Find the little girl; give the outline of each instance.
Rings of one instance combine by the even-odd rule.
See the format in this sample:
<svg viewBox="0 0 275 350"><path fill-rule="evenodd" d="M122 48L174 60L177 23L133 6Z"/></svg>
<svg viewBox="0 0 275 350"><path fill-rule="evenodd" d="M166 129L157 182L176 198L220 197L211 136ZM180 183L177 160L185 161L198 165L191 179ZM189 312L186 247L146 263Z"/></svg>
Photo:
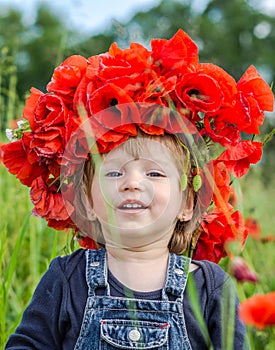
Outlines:
<svg viewBox="0 0 275 350"><path fill-rule="evenodd" d="M184 225L192 219L194 203L194 196L190 183L184 191L180 182L187 160L186 151L173 135L150 136L140 132L135 136L103 156L102 162L96 164L91 160L87 162L84 175L85 191L90 202L90 208L86 208L89 221L98 221L102 231L97 233L97 239L104 248L97 250L78 250L69 256L55 259L41 281L16 333L10 337L6 349L128 349L132 348L151 349L209 349L211 341L215 349L221 349L223 329L221 315L223 300L222 294L234 296L234 308L237 312L238 303L232 284L229 278L218 265L205 261L192 261L182 255L177 255L171 251L181 252L185 250L188 239L188 232L184 232ZM209 339L205 339L193 312L187 292L189 274L195 282L202 312L209 332ZM245 329L235 313L234 325L228 324L234 328L234 349L243 349L245 340Z"/></svg>
<svg viewBox="0 0 275 350"><path fill-rule="evenodd" d="M256 163L261 157L261 143L248 139L248 135L258 133L263 120L264 110L273 110L273 94L254 67L249 67L238 83L221 68L211 64L199 63L197 45L180 29L172 39L152 39L152 52L138 43L132 43L129 49L122 50L114 43L106 53L88 58L73 56L64 61L55 71L45 94L33 88L23 113L25 120L16 131L10 131L13 142L2 147L4 165L24 184L30 187L30 196L34 206L33 214L46 219L49 226L60 230L73 229L75 237L85 249L80 249L67 256L54 259L38 286L18 328L9 338L6 349L83 349L87 350L104 349L226 349L231 342L236 350L248 348L244 326L238 317L238 298L229 276L216 264L228 252L226 242L230 240L244 242L247 234L239 211L235 211L230 200L230 174L239 177L248 171L250 163ZM208 145L214 150L213 155L208 154ZM194 250L196 259L190 260Z"/></svg>

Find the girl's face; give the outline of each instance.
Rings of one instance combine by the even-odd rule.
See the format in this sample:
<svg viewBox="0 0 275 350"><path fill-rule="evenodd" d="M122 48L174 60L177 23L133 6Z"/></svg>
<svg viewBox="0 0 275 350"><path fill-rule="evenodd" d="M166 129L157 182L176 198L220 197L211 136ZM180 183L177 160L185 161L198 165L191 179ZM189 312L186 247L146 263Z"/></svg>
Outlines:
<svg viewBox="0 0 275 350"><path fill-rule="evenodd" d="M180 175L172 154L162 143L149 139L144 139L145 147L137 159L128 153L121 147L116 148L103 157L101 164L97 165L92 184L93 209L101 225L103 234L106 244L116 246L130 248L138 248L154 243L168 245L178 218L183 213L192 215L192 210L185 205L185 195L180 186Z"/></svg>

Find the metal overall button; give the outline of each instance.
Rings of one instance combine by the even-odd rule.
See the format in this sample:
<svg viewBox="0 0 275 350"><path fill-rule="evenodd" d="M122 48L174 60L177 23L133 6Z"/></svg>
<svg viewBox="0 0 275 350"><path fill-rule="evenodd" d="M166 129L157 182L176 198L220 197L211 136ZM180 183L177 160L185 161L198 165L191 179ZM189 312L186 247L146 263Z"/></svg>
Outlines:
<svg viewBox="0 0 275 350"><path fill-rule="evenodd" d="M183 275L184 271L178 268L175 268L174 271L177 275Z"/></svg>
<svg viewBox="0 0 275 350"><path fill-rule="evenodd" d="M90 265L92 267L97 267L101 264L100 263L99 261L93 261L95 262L91 262Z"/></svg>
<svg viewBox="0 0 275 350"><path fill-rule="evenodd" d="M135 329L134 329L130 331L129 330L128 336L131 341L136 342L141 338L141 335L139 331Z"/></svg>

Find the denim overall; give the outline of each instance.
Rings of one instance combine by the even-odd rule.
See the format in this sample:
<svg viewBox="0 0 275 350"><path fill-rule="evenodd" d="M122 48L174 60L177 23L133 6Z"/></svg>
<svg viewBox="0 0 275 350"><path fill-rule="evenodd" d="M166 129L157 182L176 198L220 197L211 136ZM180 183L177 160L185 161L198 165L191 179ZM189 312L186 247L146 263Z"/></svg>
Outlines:
<svg viewBox="0 0 275 350"><path fill-rule="evenodd" d="M110 296L110 289L107 278L106 249L98 250L86 250L86 276L88 287L88 297L83 320L79 337L76 344L75 349L90 350L133 349L153 349L158 350L162 349L179 350L186 350L191 348L187 333L183 311L183 296L188 274L190 259L182 256L178 256L174 254L169 254L169 262L165 286L162 292L162 300L145 300ZM100 296L96 295L96 289L103 286L105 290L105 295ZM169 300L169 295L174 295L173 301Z"/></svg>

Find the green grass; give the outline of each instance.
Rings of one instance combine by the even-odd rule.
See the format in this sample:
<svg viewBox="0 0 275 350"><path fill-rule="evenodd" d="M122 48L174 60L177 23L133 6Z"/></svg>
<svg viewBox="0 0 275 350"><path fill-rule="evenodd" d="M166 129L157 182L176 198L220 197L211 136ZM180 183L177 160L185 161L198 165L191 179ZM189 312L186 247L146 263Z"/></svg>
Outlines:
<svg viewBox="0 0 275 350"><path fill-rule="evenodd" d="M65 233L56 231L47 227L44 221L36 217L31 216L32 206L29 197L29 189L21 184L15 177L9 174L4 167L0 165L0 257L1 261L0 272L0 341L1 347L5 343L9 334L13 332L19 321L25 308L31 297L35 287L54 256L65 253L65 249L67 238Z"/></svg>

